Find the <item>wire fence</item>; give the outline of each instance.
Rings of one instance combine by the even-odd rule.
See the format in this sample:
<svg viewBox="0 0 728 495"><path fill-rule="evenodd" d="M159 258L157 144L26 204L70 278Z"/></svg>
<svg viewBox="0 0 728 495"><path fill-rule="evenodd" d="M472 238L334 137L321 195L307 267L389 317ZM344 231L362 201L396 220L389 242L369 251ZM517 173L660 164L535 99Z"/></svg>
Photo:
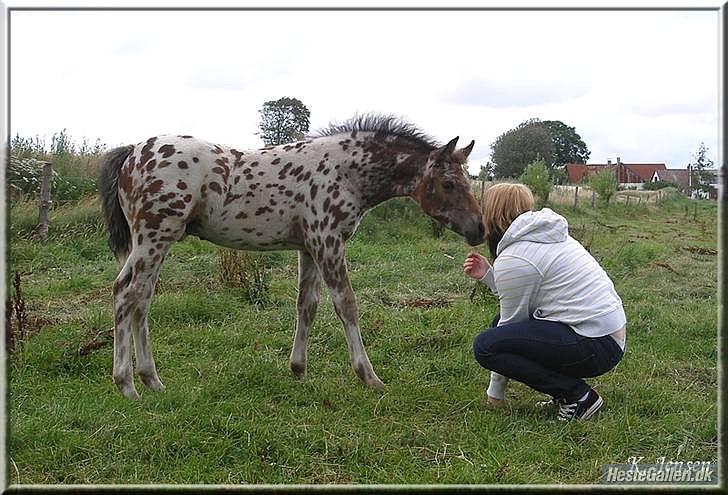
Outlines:
<svg viewBox="0 0 728 495"><path fill-rule="evenodd" d="M581 185L554 185L549 197L549 202L562 205L568 205L576 207L588 204L594 206L599 197L594 190L587 186ZM616 192L610 201L613 202L638 205L643 204L658 204L667 197L667 193L661 190L652 191L627 189ZM482 205L483 195L487 189L499 181L484 181L475 179L471 181L471 192Z"/></svg>
<svg viewBox="0 0 728 495"><path fill-rule="evenodd" d="M48 211L58 208L77 204L81 198L54 199L51 193L51 186L54 179L51 162L42 162L46 165L43 169L42 185L40 192L9 194L10 203L24 201L28 203L37 202L39 206L39 215L38 230L43 234L48 232ZM586 204L595 205L597 196L591 188L579 185L555 185L549 196L549 202L554 204L567 205L575 207ZM613 197L612 202L637 205L644 204L659 204L665 196L662 190L652 191L624 190L616 192ZM471 183L471 191L483 210L485 192L490 187L498 182L485 181L474 179ZM73 179L81 181L89 180L88 176L64 176L65 179ZM86 191L82 197L87 198L95 195L95 191Z"/></svg>

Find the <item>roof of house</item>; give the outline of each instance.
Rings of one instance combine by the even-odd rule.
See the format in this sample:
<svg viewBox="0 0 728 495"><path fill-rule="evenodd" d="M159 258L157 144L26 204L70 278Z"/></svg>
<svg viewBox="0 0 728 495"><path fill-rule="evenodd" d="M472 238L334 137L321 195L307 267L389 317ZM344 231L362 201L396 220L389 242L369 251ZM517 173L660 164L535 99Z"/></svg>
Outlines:
<svg viewBox="0 0 728 495"><path fill-rule="evenodd" d="M655 171L667 169L665 163L645 164L633 164L621 163L626 169L639 176L642 181L647 182L651 181L653 175Z"/></svg>
<svg viewBox="0 0 728 495"><path fill-rule="evenodd" d="M582 181L584 177L590 174L598 171L600 166L595 166L583 164L566 164L566 169L569 179L570 183L578 183Z"/></svg>
<svg viewBox="0 0 728 495"><path fill-rule="evenodd" d="M618 175L619 183L632 183L647 182L651 181L653 175L656 170L666 170L666 166L664 163L646 164L632 164L619 162L608 164L566 164L566 168L569 179L572 183L577 183L583 180L584 176L603 170L613 170Z"/></svg>
<svg viewBox="0 0 728 495"><path fill-rule="evenodd" d="M654 173L657 175L658 180L669 182L673 183L681 187L685 188L689 186L689 171L686 169L668 169L664 170L658 170Z"/></svg>

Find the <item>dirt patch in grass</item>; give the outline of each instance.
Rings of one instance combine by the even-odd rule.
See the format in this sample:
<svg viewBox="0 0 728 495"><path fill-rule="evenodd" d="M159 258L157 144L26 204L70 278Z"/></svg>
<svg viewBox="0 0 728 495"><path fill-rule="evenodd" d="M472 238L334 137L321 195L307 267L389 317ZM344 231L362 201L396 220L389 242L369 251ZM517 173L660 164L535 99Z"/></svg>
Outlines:
<svg viewBox="0 0 728 495"><path fill-rule="evenodd" d="M92 330L91 335L87 335L83 342L81 344L78 349L78 356L85 356L96 350L107 346L113 343L113 328L102 330Z"/></svg>
<svg viewBox="0 0 728 495"><path fill-rule="evenodd" d="M717 254L717 250L713 249L697 247L698 246L689 246L684 248L685 250L690 252L694 254L709 255L715 255Z"/></svg>
<svg viewBox="0 0 728 495"><path fill-rule="evenodd" d="M421 308L426 309L435 308L450 307L454 303L453 299L441 297L418 297L403 299L393 299L387 296L382 296L380 299L383 304L393 307L406 308Z"/></svg>
<svg viewBox="0 0 728 495"><path fill-rule="evenodd" d="M671 272L676 274L681 275L680 273L673 268L667 263L663 262L654 262L653 264L658 267L663 268Z"/></svg>

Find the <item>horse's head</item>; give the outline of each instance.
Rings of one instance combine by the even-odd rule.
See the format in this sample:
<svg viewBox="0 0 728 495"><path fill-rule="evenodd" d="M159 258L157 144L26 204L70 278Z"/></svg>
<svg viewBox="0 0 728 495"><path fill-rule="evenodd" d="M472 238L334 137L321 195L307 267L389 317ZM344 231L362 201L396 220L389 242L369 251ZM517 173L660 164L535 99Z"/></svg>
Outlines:
<svg viewBox="0 0 728 495"><path fill-rule="evenodd" d="M470 245L474 246L482 243L484 239L484 228L482 220L480 207L470 191L470 184L466 177L464 167L468 156L474 147L474 141L464 148L455 149L458 136L447 144L430 152L423 175L414 192L413 196L425 213L441 222L450 229L464 237Z"/></svg>

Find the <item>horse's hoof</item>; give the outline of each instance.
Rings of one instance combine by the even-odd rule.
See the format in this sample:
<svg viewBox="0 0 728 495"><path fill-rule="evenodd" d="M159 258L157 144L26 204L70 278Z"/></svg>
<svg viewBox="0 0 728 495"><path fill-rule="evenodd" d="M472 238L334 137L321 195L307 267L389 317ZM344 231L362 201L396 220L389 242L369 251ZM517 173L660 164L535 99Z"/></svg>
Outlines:
<svg viewBox="0 0 728 495"><path fill-rule="evenodd" d="M140 398L135 388L133 381L131 372L126 373L122 373L114 374L113 378L116 386L119 391L126 399L136 400Z"/></svg>
<svg viewBox="0 0 728 495"><path fill-rule="evenodd" d="M306 363L291 362L290 365L291 370L293 374L296 378L300 379L304 377L306 373L306 367L307 369Z"/></svg>
<svg viewBox="0 0 728 495"><path fill-rule="evenodd" d="M385 385L382 381L377 378L374 380L372 380L368 382L367 383L368 386L377 390L384 390L385 386Z"/></svg>
<svg viewBox="0 0 728 495"><path fill-rule="evenodd" d="M144 375L140 374L140 378L143 384L148 388L153 391L164 391L166 387L164 385L161 381L158 376L152 375Z"/></svg>
<svg viewBox="0 0 728 495"><path fill-rule="evenodd" d="M371 365L367 366L366 364L362 363L358 363L354 368L357 375L366 385L372 388L379 390L384 390L384 384L377 376L371 367Z"/></svg>
<svg viewBox="0 0 728 495"><path fill-rule="evenodd" d="M133 385L129 386L118 387L121 393L126 399L133 400L139 400L140 397Z"/></svg>

